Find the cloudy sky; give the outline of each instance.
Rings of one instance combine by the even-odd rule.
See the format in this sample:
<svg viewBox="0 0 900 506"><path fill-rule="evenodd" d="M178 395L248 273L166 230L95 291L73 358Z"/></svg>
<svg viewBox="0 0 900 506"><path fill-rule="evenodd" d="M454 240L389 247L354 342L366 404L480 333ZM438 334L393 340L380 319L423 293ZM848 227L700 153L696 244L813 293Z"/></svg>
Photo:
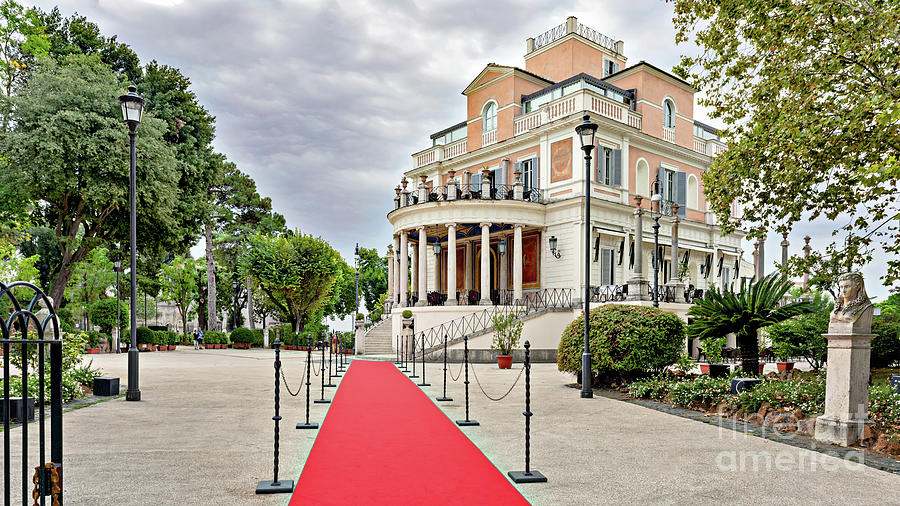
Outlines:
<svg viewBox="0 0 900 506"><path fill-rule="evenodd" d="M576 15L581 22L625 43L625 54L633 64L643 59L667 70L677 63L680 55L696 48L675 46L671 4L658 0L549 2L534 0L507 1L481 0L288 0L76 0L34 3L45 11L58 4L64 16L77 12L98 24L105 36L116 34L136 51L144 63L152 59L177 67L191 79L198 98L217 118L216 148L256 180L262 194L272 197L275 208L285 216L290 227L324 237L351 261L354 243L384 250L391 240L391 229L384 215L392 208L393 189L404 171L412 168L411 154L430 145L430 134L465 119L465 100L460 91L490 62L524 67L525 40L563 22L568 15ZM830 241L829 225L817 224L791 233L792 250L799 250L804 235L812 235L814 248ZM864 269L871 293L883 299L887 290L873 286L884 264ZM779 237L767 241L767 264L780 257ZM745 245L748 261L752 245ZM707 120L701 110L697 119Z"/></svg>

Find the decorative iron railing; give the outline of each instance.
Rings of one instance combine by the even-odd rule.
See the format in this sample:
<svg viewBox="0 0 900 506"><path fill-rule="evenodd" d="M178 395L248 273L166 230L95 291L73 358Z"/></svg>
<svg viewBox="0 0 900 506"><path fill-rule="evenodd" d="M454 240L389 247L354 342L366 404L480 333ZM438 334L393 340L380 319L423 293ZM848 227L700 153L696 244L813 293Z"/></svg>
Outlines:
<svg viewBox="0 0 900 506"><path fill-rule="evenodd" d="M488 330L493 327L493 320L495 316L504 316L510 314L515 314L520 318L547 309L569 309L573 307L572 301L573 289L551 288L525 293L522 298L511 305L501 305L491 306L481 311L457 318L437 326L416 333L417 343L421 343L423 338L426 349L442 345L445 335L450 343L472 334ZM417 349L421 349L421 344L417 344Z"/></svg>
<svg viewBox="0 0 900 506"><path fill-rule="evenodd" d="M616 50L616 41L612 38L579 22L577 25L577 33L587 39L615 52Z"/></svg>
<svg viewBox="0 0 900 506"><path fill-rule="evenodd" d="M536 50L549 44L562 37L566 34L566 23L563 23L535 37L534 42L534 49Z"/></svg>
<svg viewBox="0 0 900 506"><path fill-rule="evenodd" d="M622 301L626 300L628 285L604 285L602 286L592 286L590 293L590 302L597 303L604 303L616 301Z"/></svg>

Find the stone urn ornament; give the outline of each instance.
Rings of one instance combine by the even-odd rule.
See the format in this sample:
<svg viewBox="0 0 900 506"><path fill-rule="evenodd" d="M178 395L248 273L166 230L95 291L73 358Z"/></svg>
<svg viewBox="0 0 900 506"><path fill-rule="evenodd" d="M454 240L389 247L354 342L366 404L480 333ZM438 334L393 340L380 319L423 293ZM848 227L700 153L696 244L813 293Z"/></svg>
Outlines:
<svg viewBox="0 0 900 506"><path fill-rule="evenodd" d="M828 327L828 333L823 336L828 340L825 413L816 419L815 440L848 447L861 440L865 425L869 423L867 418L868 404L868 383L870 371L871 341L874 336L871 332L871 327L874 308L866 292L863 277L859 272L841 274L838 279L838 294Z"/></svg>

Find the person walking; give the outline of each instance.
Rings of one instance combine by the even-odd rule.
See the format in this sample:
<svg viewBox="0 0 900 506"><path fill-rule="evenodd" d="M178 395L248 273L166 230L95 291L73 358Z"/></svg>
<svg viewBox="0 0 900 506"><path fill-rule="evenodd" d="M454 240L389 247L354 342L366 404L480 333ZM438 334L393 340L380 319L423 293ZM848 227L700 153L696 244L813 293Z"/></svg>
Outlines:
<svg viewBox="0 0 900 506"><path fill-rule="evenodd" d="M195 329L192 333L192 337L193 341L194 349L197 350L199 349L199 331Z"/></svg>
<svg viewBox="0 0 900 506"><path fill-rule="evenodd" d="M203 344L203 337L204 337L202 329L198 329L198 338L199 344L200 349L204 349Z"/></svg>

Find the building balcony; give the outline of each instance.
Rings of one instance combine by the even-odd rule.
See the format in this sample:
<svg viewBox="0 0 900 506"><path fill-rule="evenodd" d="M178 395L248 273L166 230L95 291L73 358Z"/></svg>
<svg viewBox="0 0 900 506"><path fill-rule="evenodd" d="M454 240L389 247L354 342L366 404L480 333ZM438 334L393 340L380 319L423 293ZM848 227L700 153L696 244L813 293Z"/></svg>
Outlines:
<svg viewBox="0 0 900 506"><path fill-rule="evenodd" d="M521 185L479 185L473 184L471 185L461 185L461 189L453 185L441 186L429 188L421 188L416 191L409 192L399 191L395 197L394 209L405 207L436 202L469 201L492 201L515 200L543 204L547 202L546 191L535 188L525 188Z"/></svg>
<svg viewBox="0 0 900 506"><path fill-rule="evenodd" d="M582 89L550 101L532 112L514 118L513 137L519 136L559 119L575 114L590 113L624 124L640 131L642 123L642 116L625 104L589 89ZM414 169L420 168L465 154L467 150L466 139L461 139L450 144L433 146L412 155L414 162ZM482 133L482 147L489 146L503 140L497 137L498 129Z"/></svg>
<svg viewBox="0 0 900 506"><path fill-rule="evenodd" d="M717 156L726 150L725 145L720 141L713 139L705 139L695 136L694 139L694 151L713 157Z"/></svg>

